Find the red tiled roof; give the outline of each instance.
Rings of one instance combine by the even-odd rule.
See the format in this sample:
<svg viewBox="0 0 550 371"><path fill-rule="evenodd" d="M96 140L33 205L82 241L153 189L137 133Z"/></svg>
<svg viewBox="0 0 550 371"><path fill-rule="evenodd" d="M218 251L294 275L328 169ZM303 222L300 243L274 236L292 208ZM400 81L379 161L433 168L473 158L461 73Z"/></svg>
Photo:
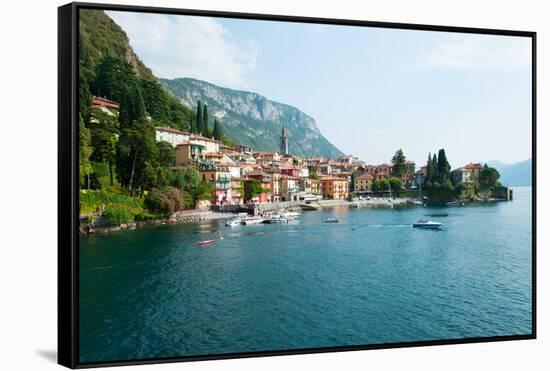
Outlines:
<svg viewBox="0 0 550 371"><path fill-rule="evenodd" d="M156 128L155 126L155 130L160 131L170 132L172 133L184 135L190 135L190 133L189 132L185 132L174 128L168 127L157 126Z"/></svg>

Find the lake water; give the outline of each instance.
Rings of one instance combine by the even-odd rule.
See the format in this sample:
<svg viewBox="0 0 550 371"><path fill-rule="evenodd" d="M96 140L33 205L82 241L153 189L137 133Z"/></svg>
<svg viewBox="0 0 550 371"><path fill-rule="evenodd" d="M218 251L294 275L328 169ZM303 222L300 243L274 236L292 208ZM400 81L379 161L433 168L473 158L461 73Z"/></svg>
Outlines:
<svg viewBox="0 0 550 371"><path fill-rule="evenodd" d="M531 333L531 242L531 188L514 188L515 201L461 207L389 209L350 209L346 207L303 213L300 220L284 225L265 225L225 227L222 221L158 226L111 234L81 237L80 253L80 361L89 362L288 349L527 334ZM449 216L430 218L445 223L441 230L418 230L410 225L423 215L443 213ZM216 244L199 247L194 242L223 237ZM329 216L338 218L340 223L322 224L322 219Z"/></svg>

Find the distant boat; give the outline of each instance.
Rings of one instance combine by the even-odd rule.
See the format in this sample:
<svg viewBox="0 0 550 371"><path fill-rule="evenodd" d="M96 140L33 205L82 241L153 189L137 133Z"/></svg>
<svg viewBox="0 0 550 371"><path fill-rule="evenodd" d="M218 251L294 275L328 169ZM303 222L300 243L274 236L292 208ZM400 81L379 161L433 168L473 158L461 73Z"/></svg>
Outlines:
<svg viewBox="0 0 550 371"><path fill-rule="evenodd" d="M271 224L283 224L288 222L288 219L278 214L274 214L265 219L264 222Z"/></svg>
<svg viewBox="0 0 550 371"><path fill-rule="evenodd" d="M302 213L298 212L286 211L282 210L280 213L281 217L282 217L288 220L295 219L299 218L301 214Z"/></svg>
<svg viewBox="0 0 550 371"><path fill-rule="evenodd" d="M426 219L420 218L417 222L413 224L413 227L418 228L433 229L437 229L441 227L443 223L433 221Z"/></svg>
<svg viewBox="0 0 550 371"><path fill-rule="evenodd" d="M450 201L452 202L447 202L446 205L451 206L464 206L464 202L460 201Z"/></svg>
<svg viewBox="0 0 550 371"><path fill-rule="evenodd" d="M330 218L332 217L328 217L323 219L323 223L338 223L339 221L338 219Z"/></svg>
<svg viewBox="0 0 550 371"><path fill-rule="evenodd" d="M195 243L195 245L199 245L199 246L203 245L207 245L212 244L216 242L215 240L203 240L205 241L200 241Z"/></svg>
<svg viewBox="0 0 550 371"><path fill-rule="evenodd" d="M242 224L242 218L240 217L236 217L226 222L225 225L228 226L232 227L237 226Z"/></svg>
<svg viewBox="0 0 550 371"><path fill-rule="evenodd" d="M253 217L247 217L242 219L242 224L249 225L258 224L263 223L264 219L264 218L257 216Z"/></svg>

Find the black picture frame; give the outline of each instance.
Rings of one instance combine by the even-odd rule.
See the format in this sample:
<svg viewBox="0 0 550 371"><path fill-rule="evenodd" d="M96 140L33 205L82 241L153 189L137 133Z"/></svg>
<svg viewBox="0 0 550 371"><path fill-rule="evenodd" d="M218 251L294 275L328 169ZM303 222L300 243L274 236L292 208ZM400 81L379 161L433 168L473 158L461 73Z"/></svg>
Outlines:
<svg viewBox="0 0 550 371"><path fill-rule="evenodd" d="M536 32L417 24L379 22L356 20L323 18L183 9L75 2L58 8L58 363L69 368L81 368L145 364L285 355L408 347L535 339L537 326L536 264L537 200L536 99ZM78 22L79 9L111 10L167 14L294 22L415 30L529 37L532 43L532 213L532 334L521 335L420 341L352 346L345 346L222 354L90 363L79 363L79 290L78 171L78 41L79 37Z"/></svg>

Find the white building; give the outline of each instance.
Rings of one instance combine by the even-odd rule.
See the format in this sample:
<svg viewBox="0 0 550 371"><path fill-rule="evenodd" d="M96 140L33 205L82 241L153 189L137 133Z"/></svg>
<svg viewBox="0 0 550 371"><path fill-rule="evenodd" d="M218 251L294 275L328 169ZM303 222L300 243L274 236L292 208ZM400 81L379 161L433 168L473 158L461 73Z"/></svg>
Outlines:
<svg viewBox="0 0 550 371"><path fill-rule="evenodd" d="M157 142L164 141L168 142L174 147L184 142L189 141L190 137L190 133L184 132L173 128L167 127L162 127L158 126L160 127L155 127L155 136Z"/></svg>

